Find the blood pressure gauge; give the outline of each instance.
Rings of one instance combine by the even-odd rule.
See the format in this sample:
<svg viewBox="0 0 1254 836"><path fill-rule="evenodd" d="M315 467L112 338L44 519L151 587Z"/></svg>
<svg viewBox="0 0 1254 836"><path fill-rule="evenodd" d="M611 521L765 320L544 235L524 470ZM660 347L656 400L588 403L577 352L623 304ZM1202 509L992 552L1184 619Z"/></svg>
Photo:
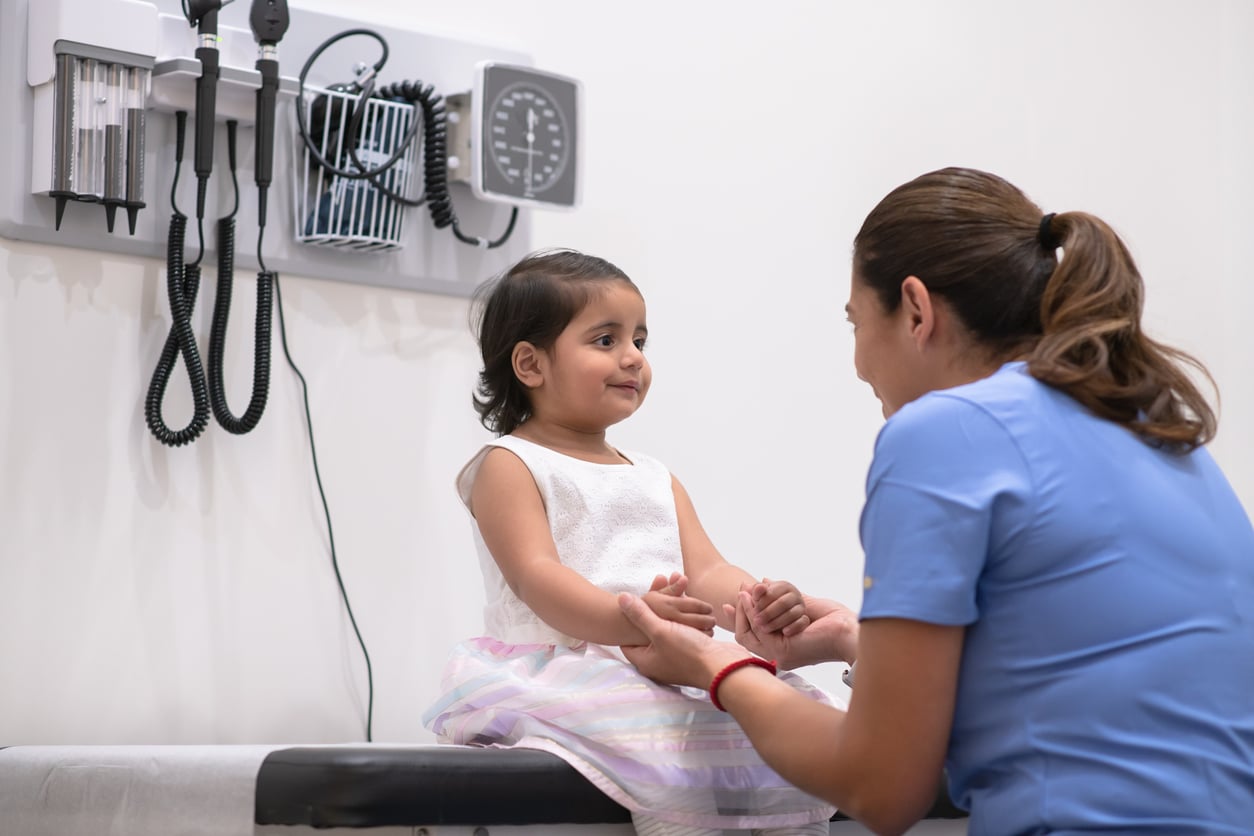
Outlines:
<svg viewBox="0 0 1254 836"><path fill-rule="evenodd" d="M522 66L483 61L477 66L473 95L473 136L475 140L472 186L477 198L539 208L574 208L579 198L580 83L576 80Z"/></svg>

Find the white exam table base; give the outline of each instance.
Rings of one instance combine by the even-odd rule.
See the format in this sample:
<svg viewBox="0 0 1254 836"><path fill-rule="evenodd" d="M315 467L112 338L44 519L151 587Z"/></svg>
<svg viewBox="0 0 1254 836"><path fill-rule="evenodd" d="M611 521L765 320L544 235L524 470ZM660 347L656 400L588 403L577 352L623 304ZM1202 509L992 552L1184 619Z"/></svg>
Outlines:
<svg viewBox="0 0 1254 836"><path fill-rule="evenodd" d="M254 800L258 768L275 746L17 746L0 750L0 820L5 836L186 836L251 836L254 832Z"/></svg>

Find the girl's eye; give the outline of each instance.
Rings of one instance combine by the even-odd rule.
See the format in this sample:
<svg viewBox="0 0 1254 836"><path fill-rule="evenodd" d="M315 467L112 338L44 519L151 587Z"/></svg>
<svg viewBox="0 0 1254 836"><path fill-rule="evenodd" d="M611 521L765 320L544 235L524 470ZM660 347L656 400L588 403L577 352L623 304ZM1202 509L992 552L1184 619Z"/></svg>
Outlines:
<svg viewBox="0 0 1254 836"><path fill-rule="evenodd" d="M613 337L608 334L597 337L595 340L595 344L605 347L609 347L613 345Z"/></svg>
<svg viewBox="0 0 1254 836"><path fill-rule="evenodd" d="M645 338L637 338L633 341L635 346L639 351L643 351L645 347L646 343Z"/></svg>

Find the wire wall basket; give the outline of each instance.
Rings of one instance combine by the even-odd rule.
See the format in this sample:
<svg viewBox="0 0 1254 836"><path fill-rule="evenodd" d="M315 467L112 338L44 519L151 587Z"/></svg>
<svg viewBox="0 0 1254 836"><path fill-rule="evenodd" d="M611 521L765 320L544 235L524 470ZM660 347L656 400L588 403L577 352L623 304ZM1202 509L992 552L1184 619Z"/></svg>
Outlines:
<svg viewBox="0 0 1254 836"><path fill-rule="evenodd" d="M418 142L412 142L393 166L371 179L353 179L330 171L311 154L308 145L297 137L301 153L294 155L297 169L294 176L296 240L308 244L368 252L400 249L405 206L390 198L373 185L378 182L392 192L408 198L412 173L418 169ZM372 170L387 162L401 146L419 113L410 102L368 98L355 133L351 129L355 109L361 105L358 92L307 87L305 98L296 105L303 108L309 139L325 161L345 172L359 170L349 151L354 147L361 164Z"/></svg>

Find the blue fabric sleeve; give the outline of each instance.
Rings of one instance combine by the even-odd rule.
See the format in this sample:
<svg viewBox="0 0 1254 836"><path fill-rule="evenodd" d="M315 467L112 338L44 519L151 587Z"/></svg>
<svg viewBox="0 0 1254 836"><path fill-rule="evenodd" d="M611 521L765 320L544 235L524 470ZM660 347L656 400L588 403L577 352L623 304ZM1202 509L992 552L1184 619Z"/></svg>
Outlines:
<svg viewBox="0 0 1254 836"><path fill-rule="evenodd" d="M1007 429L981 407L961 398L934 392L908 405L887 421L879 436L867 483L867 498L859 525L865 557L864 592L860 618L897 617L944 625L967 625L980 618L979 581L985 566L1026 523L1032 482L1023 456Z"/></svg>

